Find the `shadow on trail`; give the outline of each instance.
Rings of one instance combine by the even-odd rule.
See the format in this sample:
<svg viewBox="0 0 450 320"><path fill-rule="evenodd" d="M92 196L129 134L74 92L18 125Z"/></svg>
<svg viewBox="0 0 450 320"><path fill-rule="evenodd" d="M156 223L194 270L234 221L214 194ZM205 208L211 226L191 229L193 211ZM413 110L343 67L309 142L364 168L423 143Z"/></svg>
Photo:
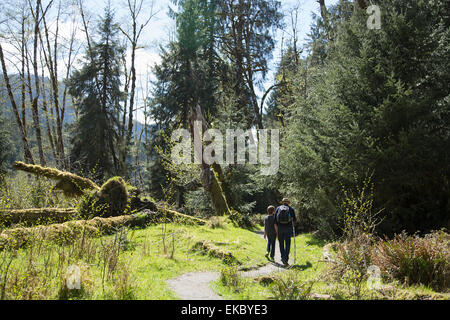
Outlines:
<svg viewBox="0 0 450 320"><path fill-rule="evenodd" d="M310 246L316 246L323 247L326 243L326 241L319 238L313 237L312 238L306 241L306 244Z"/></svg>
<svg viewBox="0 0 450 320"><path fill-rule="evenodd" d="M271 264L279 268L284 268L284 265L274 261L270 261Z"/></svg>
<svg viewBox="0 0 450 320"><path fill-rule="evenodd" d="M293 265L288 269L300 270L298 271L303 271L312 267L312 264L308 261L307 260L306 264L302 265Z"/></svg>

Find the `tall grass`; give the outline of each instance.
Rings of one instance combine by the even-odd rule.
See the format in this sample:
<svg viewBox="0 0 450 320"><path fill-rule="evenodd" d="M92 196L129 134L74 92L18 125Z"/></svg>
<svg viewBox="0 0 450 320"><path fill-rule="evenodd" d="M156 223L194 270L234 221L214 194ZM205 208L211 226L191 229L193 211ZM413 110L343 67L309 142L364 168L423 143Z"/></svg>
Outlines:
<svg viewBox="0 0 450 320"><path fill-rule="evenodd" d="M70 245L57 245L52 241L37 237L28 243L26 247L18 250L5 250L0 253L0 299L12 300L49 299L90 299L100 297L112 299L131 299L134 286L126 260L122 258L122 254L127 248L125 235L129 230L119 230L113 237L95 239L86 237L81 237ZM67 271L74 267L79 268L81 288L77 289L71 288L67 285Z"/></svg>
<svg viewBox="0 0 450 320"><path fill-rule="evenodd" d="M280 300L305 300L310 299L310 295L315 282L313 281L306 281L302 280L298 272L294 270L290 270L284 274L278 274L274 279L270 287L270 291L273 295L273 299Z"/></svg>
<svg viewBox="0 0 450 320"><path fill-rule="evenodd" d="M0 183L0 210L11 209L42 208L54 207L63 208L75 207L76 200L66 197L59 191L54 190L54 182L46 178L37 177L21 172L16 173L16 174L4 176Z"/></svg>
<svg viewBox="0 0 450 320"><path fill-rule="evenodd" d="M405 233L397 235L391 240L380 241L376 244L372 253L372 260L383 272L387 278L401 281L408 285L421 284L429 286L437 290L449 291L450 279L450 235L442 231L434 232L424 237L414 236L409 236Z"/></svg>

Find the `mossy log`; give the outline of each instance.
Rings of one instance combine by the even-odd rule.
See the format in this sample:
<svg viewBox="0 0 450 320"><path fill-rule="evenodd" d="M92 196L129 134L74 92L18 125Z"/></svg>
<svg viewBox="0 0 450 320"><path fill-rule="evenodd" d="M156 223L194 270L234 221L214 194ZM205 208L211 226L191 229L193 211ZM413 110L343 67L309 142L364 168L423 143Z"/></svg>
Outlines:
<svg viewBox="0 0 450 320"><path fill-rule="evenodd" d="M170 210L164 209L163 213L161 212L154 212L147 210L134 214L115 217L104 218L98 217L88 220L82 220L70 221L59 224L54 224L46 226L25 227L21 228L7 229L0 233L0 251L6 248L13 249L17 249L22 247L33 240L46 240L53 241L64 244L69 244L83 236L92 237L98 237L114 233L119 229L123 227L143 227L151 223L159 223L162 214L168 214L170 219L178 221L182 220L197 224L205 224L206 221L198 218L192 217Z"/></svg>
<svg viewBox="0 0 450 320"><path fill-rule="evenodd" d="M64 172L54 168L44 167L37 165L32 165L17 161L12 165L15 169L34 174L34 175L43 176L57 181L57 184L55 185L55 189L62 190L66 196L72 197L79 196L83 195L85 191L90 190L99 190L100 188L94 182L89 179L79 176L69 172Z"/></svg>
<svg viewBox="0 0 450 320"><path fill-rule="evenodd" d="M158 211L164 215L169 218L170 221L180 222L188 222L200 225L204 225L208 222L207 221L199 218L183 214L176 211L160 207L158 207Z"/></svg>
<svg viewBox="0 0 450 320"><path fill-rule="evenodd" d="M78 212L83 216L98 216L105 217L120 216L128 213L134 208L128 207L129 195L126 182L120 177L114 177L105 182L100 189L93 190L83 196L77 207Z"/></svg>
<svg viewBox="0 0 450 320"><path fill-rule="evenodd" d="M229 264L234 264L241 265L241 262L230 252L218 247L211 242L206 240L202 240L195 242L195 243L192 248L192 250L197 251L197 250L213 257L221 259L224 263Z"/></svg>
<svg viewBox="0 0 450 320"><path fill-rule="evenodd" d="M0 226L7 227L18 224L28 227L32 226L54 224L67 222L73 220L92 218L93 216L91 212L80 213L77 208L36 208L32 209L10 210L0 210ZM148 214L149 211L152 212L152 222L158 223L162 221L163 217L167 222L174 222L190 224L205 225L207 221L202 219L183 214L175 211L163 208L155 208L155 210L141 210L144 214Z"/></svg>
<svg viewBox="0 0 450 320"><path fill-rule="evenodd" d="M41 241L45 240L52 241L61 244L70 244L84 236L89 237L98 237L114 233L122 227L128 227L143 226L149 222L153 213L149 213L106 218L97 217L90 220L83 220L71 221L60 224L54 224L46 226L41 226L26 228L17 228L5 230L0 234L0 250L9 249L18 249L34 240Z"/></svg>
<svg viewBox="0 0 450 320"><path fill-rule="evenodd" d="M68 221L73 220L79 216L75 208L36 208L32 209L10 210L0 210L0 226L8 227L12 225L19 224L26 226L30 226L40 224L60 223Z"/></svg>
<svg viewBox="0 0 450 320"><path fill-rule="evenodd" d="M59 171L58 169L26 164L22 162L14 162L15 169L56 180L55 189L62 190L67 197L82 197L77 209L81 217L98 216L104 217L119 216L136 210L140 211L146 209L156 211L156 205L152 202L140 197L138 190L125 182L124 178L118 177L114 177L109 179L100 187L89 179L76 175L72 173Z"/></svg>

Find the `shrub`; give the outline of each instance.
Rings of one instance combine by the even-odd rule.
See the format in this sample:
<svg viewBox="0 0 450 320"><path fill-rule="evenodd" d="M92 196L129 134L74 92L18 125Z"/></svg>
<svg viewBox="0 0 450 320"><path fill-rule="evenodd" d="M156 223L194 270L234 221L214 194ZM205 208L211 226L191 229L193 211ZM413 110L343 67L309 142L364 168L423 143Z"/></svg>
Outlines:
<svg viewBox="0 0 450 320"><path fill-rule="evenodd" d="M276 276L275 277L272 283L269 287L274 299L279 300L305 300L310 298L310 294L314 283L313 281L303 282L300 278L298 273L292 270L284 274Z"/></svg>
<svg viewBox="0 0 450 320"><path fill-rule="evenodd" d="M374 199L374 187L371 176L365 178L362 184L357 184L358 177L355 173L355 187L351 189L344 189L343 187L344 200L341 207L343 214L343 218L341 222L343 234L344 238L348 240L358 237L362 234L372 235L380 222L377 218L380 211L375 213L372 211Z"/></svg>
<svg viewBox="0 0 450 320"><path fill-rule="evenodd" d="M205 192L201 189L198 190L185 192L184 196L185 206L184 205L185 210L188 214L195 215L201 217L209 217L214 214L214 210L211 205L211 201Z"/></svg>
<svg viewBox="0 0 450 320"><path fill-rule="evenodd" d="M12 174L5 177L0 185L0 210L35 208L42 208L51 207L66 208L74 206L74 200L61 195L54 190L53 181L44 177L29 177L24 173L21 172L16 174Z"/></svg>
<svg viewBox="0 0 450 320"><path fill-rule="evenodd" d="M336 250L336 256L335 254L336 262L332 269L337 278L341 278L348 270L352 270L358 272L362 275L365 275L368 268L372 263L371 257L371 253L373 241L369 235L365 234L361 234L351 240L347 240L341 243L337 243L335 246Z"/></svg>
<svg viewBox="0 0 450 320"><path fill-rule="evenodd" d="M443 231L438 232L434 232L424 237L414 236L408 236L405 232L396 236L391 240L381 241L376 245L372 255L373 262L380 268L384 275L390 278L402 281L408 285L417 284L427 285L438 290L448 290L450 281L450 235Z"/></svg>
<svg viewBox="0 0 450 320"><path fill-rule="evenodd" d="M220 228L224 228L224 227L226 223L226 217L220 217L214 216L207 220L207 226L212 229Z"/></svg>
<svg viewBox="0 0 450 320"><path fill-rule="evenodd" d="M371 255L373 240L371 236L361 232L358 236L355 234L353 239L344 241L343 243L337 243L334 247L336 248L335 263L331 265L330 269L332 277L337 280L343 281L346 285L351 296L359 299L361 295L361 290L364 283L368 279L367 269L372 265Z"/></svg>
<svg viewBox="0 0 450 320"><path fill-rule="evenodd" d="M232 288L235 292L240 292L243 288L243 281L238 269L238 265L236 264L232 264L222 268L221 273L220 280L221 282L224 286Z"/></svg>

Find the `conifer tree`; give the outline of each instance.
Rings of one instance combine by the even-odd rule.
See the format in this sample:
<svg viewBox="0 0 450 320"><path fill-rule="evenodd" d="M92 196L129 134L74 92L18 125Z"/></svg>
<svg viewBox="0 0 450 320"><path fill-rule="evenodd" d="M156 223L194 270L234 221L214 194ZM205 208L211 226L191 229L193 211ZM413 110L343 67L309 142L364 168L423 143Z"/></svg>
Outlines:
<svg viewBox="0 0 450 320"><path fill-rule="evenodd" d="M118 141L118 132L120 124L119 117L124 111L121 106L123 95L120 89L121 85L120 77L122 72L120 58L124 49L119 43L117 36L117 27L113 20L115 16L108 5L98 27L98 40L93 43L90 50L88 50L83 67L73 73L69 81L70 93L75 99L79 113L79 118L76 124L72 141L71 160L73 165L77 168L89 171L95 170L97 177L101 179L108 176L116 175L122 170L119 163L117 146L121 145Z"/></svg>
<svg viewBox="0 0 450 320"><path fill-rule="evenodd" d="M382 210L380 218L384 219L378 230L382 233L427 231L448 225L450 191L448 187L449 172L450 128L449 87L442 84L449 84L448 67L450 25L443 1L415 1L395 0L388 3L377 1L383 15L381 30L367 29L367 14L357 6L351 16L341 17L339 8L329 9L329 16L334 40L322 42L323 36L316 37L321 44L312 48L321 52L318 56L313 52L312 57L322 57L313 61L314 69L306 98L298 88L294 104L285 109L289 114L283 144L290 147L281 155L284 188L305 204L303 212L316 228L338 233L344 189L354 187L356 175L359 185L369 175L374 185L374 212ZM348 5L350 1L342 1L340 5Z"/></svg>

